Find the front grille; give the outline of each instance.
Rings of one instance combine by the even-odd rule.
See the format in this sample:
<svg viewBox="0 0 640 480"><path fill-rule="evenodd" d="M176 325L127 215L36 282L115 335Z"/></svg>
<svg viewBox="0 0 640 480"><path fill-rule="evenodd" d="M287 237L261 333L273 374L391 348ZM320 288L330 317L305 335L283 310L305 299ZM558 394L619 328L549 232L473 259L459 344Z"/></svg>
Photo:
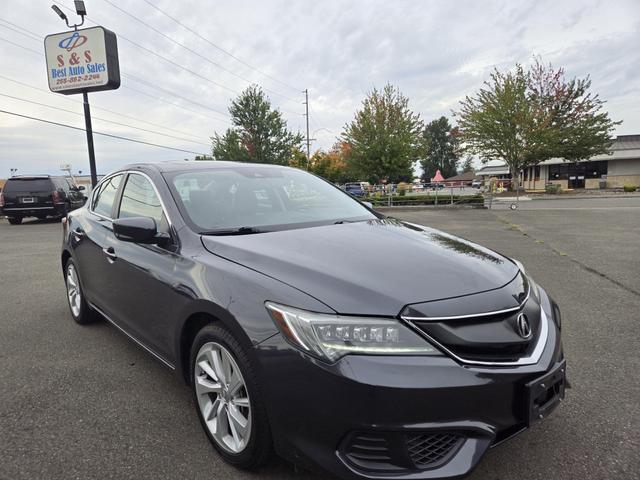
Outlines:
<svg viewBox="0 0 640 480"><path fill-rule="evenodd" d="M431 433L425 434L412 435L407 437L407 450L410 458L416 468L423 469L431 469L436 468L447 463L450 459L457 451L463 441L463 436L452 433Z"/></svg>
<svg viewBox="0 0 640 480"><path fill-rule="evenodd" d="M543 330L541 318L541 307L533 300L529 300L520 310L490 315L481 314L463 318L445 319L413 318L410 323L458 357L468 361L503 362L512 362L529 355L534 351ZM525 316L529 323L533 334L525 339L518 332L518 320L519 316Z"/></svg>

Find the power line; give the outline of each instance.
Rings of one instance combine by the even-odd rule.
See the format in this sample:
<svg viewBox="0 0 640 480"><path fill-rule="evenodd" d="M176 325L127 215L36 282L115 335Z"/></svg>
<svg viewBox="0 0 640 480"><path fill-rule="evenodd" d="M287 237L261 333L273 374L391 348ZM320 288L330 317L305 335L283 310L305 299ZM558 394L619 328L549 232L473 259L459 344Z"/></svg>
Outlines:
<svg viewBox="0 0 640 480"><path fill-rule="evenodd" d="M214 120L224 122L228 124L232 123L228 119L223 119L199 112L192 110L177 103L165 100L160 99L156 96L133 87L126 85L121 85L121 87L126 89L131 90L140 94L151 98L157 101L171 105L175 106L189 112L209 118ZM198 104L203 108L214 111L214 112L219 113L215 110L213 110L208 107Z"/></svg>
<svg viewBox="0 0 640 480"><path fill-rule="evenodd" d="M198 138L197 135L187 132L144 120L125 114L101 107L92 106L93 109L100 110L119 116L156 127L168 130L173 132ZM0 78L16 84L18 85L49 94L52 92L47 89L41 88L15 80L0 74ZM75 99L69 96L62 95L57 97L73 102L82 104L83 102Z"/></svg>
<svg viewBox="0 0 640 480"><path fill-rule="evenodd" d="M152 83L138 77L132 74L121 73L121 76L131 79L135 81L143 84L149 87L163 92L182 100L212 111L221 115L225 117L225 122L226 120L228 124L228 115L224 113L210 107L208 107L198 102L182 96L170 91L157 86Z"/></svg>
<svg viewBox="0 0 640 480"><path fill-rule="evenodd" d="M167 62L176 67L189 73L194 76L231 92L238 96L241 93L236 90L232 89L200 74L150 49L130 39L119 33L118 37L135 46L140 49L145 51ZM51 0L55 3L59 5L68 11L74 14L74 10L68 7L59 0ZM281 112L296 116L301 115L300 113L287 111L282 108ZM100 25L98 23L87 16L90 22L96 25Z"/></svg>
<svg viewBox="0 0 640 480"><path fill-rule="evenodd" d="M154 51L134 41L129 39L121 34L118 34L118 37L130 43L138 48L147 52L173 65L174 66L186 71L195 76L210 83L235 94L240 93L233 89L208 78ZM53 2L61 6L72 13L74 11L57 0L53 0ZM94 20L88 19L94 24L98 25Z"/></svg>
<svg viewBox="0 0 640 480"><path fill-rule="evenodd" d="M40 41L42 37L40 37L34 33L27 30L13 23L0 18L0 21L7 24L12 26L0 25L2 27L13 31L29 37L29 38Z"/></svg>
<svg viewBox="0 0 640 480"><path fill-rule="evenodd" d="M187 108L177 103L166 101L130 86L124 85L120 85L124 88L129 89L163 103L169 104L195 114L230 124L229 117L225 114L219 111L195 101L166 90L131 74L122 74L122 76L127 77L175 97L198 106L204 109L209 110L224 117L224 119L210 116ZM0 25L11 30L26 36L35 41L43 40L38 34L6 20L0 18L0 21L4 22L16 28L11 28L4 25ZM142 120L123 114L99 107L94 107L114 114L127 117L140 122L192 136L192 134L178 131L174 129ZM45 56L42 52L35 50L2 37L0 37L0 40L40 56ZM184 69L184 68L172 61L120 35L118 35L122 38L139 47L167 61ZM199 75L189 69L185 70L217 85L219 84ZM53 1L72 13L73 12L70 8L56 0ZM0 75L1 78L17 83L16 81L4 76ZM22 83L22 85L37 89L39 88ZM290 112L286 112L293 115L299 115L301 114ZM91 23L98 24L90 19ZM101 119L108 122L110 120Z"/></svg>
<svg viewBox="0 0 640 480"><path fill-rule="evenodd" d="M177 45L205 61L243 81L253 84L254 82L234 72L187 46L161 31L115 4L110 0L104 0L104 1L124 14ZM265 90L295 103L298 103L298 101L286 95L263 86Z"/></svg>
<svg viewBox="0 0 640 480"><path fill-rule="evenodd" d="M231 123L225 114L200 103L190 100L151 84L147 82L147 84L153 88L165 91L171 95L197 105L203 108L214 112L224 116L225 118L223 119L204 114L187 108L179 104L160 99L147 93L126 85L121 85L121 87L135 91L162 103L166 103L196 114L199 115L229 124ZM11 41L3 37L0 37L0 41L4 41L15 46L40 56L44 56L43 53ZM122 76L134 77L131 75L122 74Z"/></svg>
<svg viewBox="0 0 640 480"><path fill-rule="evenodd" d="M197 152L164 145L134 139L117 135L94 131L93 131L94 134L140 144L177 151L199 155L206 155L201 152ZM3 113L40 122L68 128L79 131L87 131L83 128L77 127L70 125L30 116L0 109L0 113Z"/></svg>
<svg viewBox="0 0 640 480"><path fill-rule="evenodd" d="M201 142L171 135L165 133L142 128L94 116L92 118L109 123L146 132L160 135L180 140L205 146L209 146L210 145ZM59 111L70 113L75 115L84 116L83 114L75 111L65 109L35 101L14 96L6 94L0 93L0 96L28 103L53 109Z"/></svg>
<svg viewBox="0 0 640 480"><path fill-rule="evenodd" d="M31 52L43 57L43 53L16 43L3 37L0 37L0 40L4 41L15 46Z"/></svg>
<svg viewBox="0 0 640 480"><path fill-rule="evenodd" d="M168 13L152 3L148 0L142 0L146 3L176 23L213 47L253 70L266 77L278 83L299 92L303 89L295 87L288 83L280 80L241 59L230 52L222 48L199 33L172 16Z"/></svg>

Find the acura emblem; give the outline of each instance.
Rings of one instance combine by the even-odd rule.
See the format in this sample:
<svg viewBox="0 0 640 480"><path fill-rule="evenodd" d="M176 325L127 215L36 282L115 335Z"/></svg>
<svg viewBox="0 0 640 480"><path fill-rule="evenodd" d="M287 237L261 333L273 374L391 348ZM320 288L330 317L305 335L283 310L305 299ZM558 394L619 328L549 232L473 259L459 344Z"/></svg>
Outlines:
<svg viewBox="0 0 640 480"><path fill-rule="evenodd" d="M531 337L532 333L531 327L527 317L524 313L520 313L517 318L517 332L522 338L527 339Z"/></svg>

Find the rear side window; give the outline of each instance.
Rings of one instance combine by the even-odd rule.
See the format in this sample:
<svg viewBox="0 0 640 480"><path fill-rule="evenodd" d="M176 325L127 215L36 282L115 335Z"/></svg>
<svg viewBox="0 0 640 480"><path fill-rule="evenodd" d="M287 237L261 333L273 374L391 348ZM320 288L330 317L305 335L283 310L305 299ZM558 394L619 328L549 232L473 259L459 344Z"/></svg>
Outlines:
<svg viewBox="0 0 640 480"><path fill-rule="evenodd" d="M159 232L168 232L168 223L164 214L161 203L150 181L144 176L137 174L129 174L123 191L118 218L143 217L152 217L156 223Z"/></svg>
<svg viewBox="0 0 640 480"><path fill-rule="evenodd" d="M7 180L4 189L4 193L42 192L50 192L54 190L51 180L47 178L33 178L15 179L16 178Z"/></svg>
<svg viewBox="0 0 640 480"><path fill-rule="evenodd" d="M112 209L118 188L122 179L123 174L118 174L108 179L103 183L93 199L92 206L92 211L97 214L111 218Z"/></svg>

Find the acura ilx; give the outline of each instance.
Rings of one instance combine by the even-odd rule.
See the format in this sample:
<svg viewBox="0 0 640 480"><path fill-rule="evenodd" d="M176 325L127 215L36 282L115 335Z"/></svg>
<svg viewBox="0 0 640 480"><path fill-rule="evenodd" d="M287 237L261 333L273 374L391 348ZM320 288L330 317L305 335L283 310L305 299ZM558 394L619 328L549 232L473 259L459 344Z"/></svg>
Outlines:
<svg viewBox="0 0 640 480"><path fill-rule="evenodd" d="M261 466L275 453L302 466L323 468L342 478L452 478L468 474L489 449L545 418L564 397L566 370L560 335L561 319L559 307L516 260L438 230L384 216L321 178L297 169L271 165L200 161L129 165L102 178L84 207L70 213L63 221L62 265L71 317L81 325L103 317L168 368L174 370L193 391L195 411L214 448L229 463L248 470Z"/></svg>

